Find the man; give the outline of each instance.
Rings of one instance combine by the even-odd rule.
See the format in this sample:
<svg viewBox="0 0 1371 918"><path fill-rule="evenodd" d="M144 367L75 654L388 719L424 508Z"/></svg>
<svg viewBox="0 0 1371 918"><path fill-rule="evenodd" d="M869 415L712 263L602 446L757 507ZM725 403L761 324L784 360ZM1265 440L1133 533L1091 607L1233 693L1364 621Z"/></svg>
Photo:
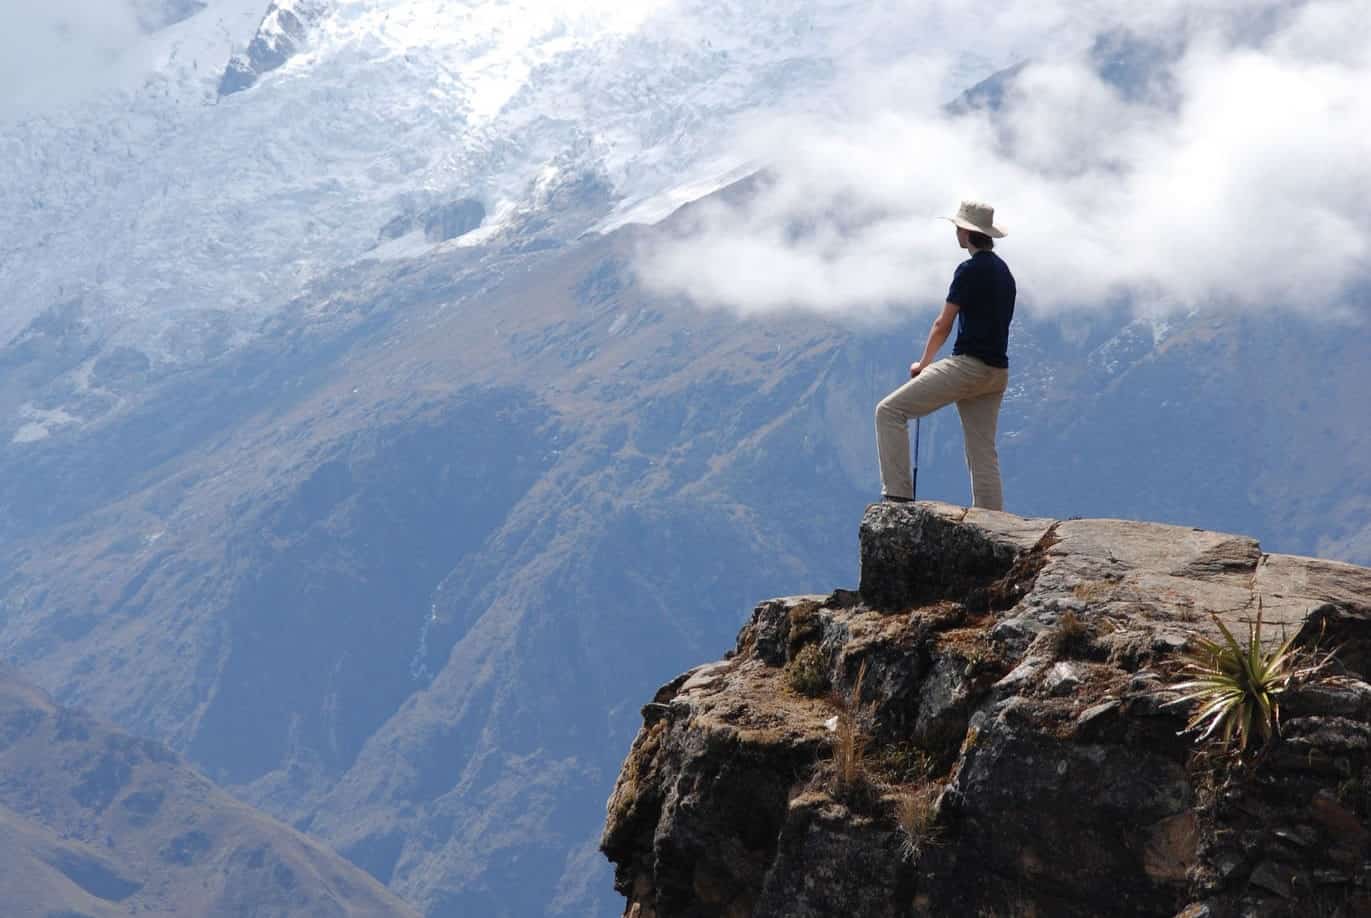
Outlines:
<svg viewBox="0 0 1371 918"><path fill-rule="evenodd" d="M910 367L911 380L884 399L876 409L877 440L884 499L892 501L912 500L908 420L921 417L955 401L962 421L974 507L1003 510L1002 488L995 439L999 411L1008 380L1008 335L1016 298L1016 285L1008 266L994 253L994 240L1007 234L994 225L994 208L979 202L963 201L956 216L947 218L956 226L957 243L971 255L957 267L943 310L931 328L921 359ZM950 334L955 320L959 326L951 358L933 361Z"/></svg>

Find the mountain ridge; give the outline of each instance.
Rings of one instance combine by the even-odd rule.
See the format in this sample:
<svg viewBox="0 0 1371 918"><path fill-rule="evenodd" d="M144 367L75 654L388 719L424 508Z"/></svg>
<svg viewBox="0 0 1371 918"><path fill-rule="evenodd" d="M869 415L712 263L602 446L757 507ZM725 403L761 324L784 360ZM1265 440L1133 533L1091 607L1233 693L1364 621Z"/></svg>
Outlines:
<svg viewBox="0 0 1371 918"><path fill-rule="evenodd" d="M128 914L243 914L410 916L417 914L364 873L318 843L230 798L158 743L132 738L76 711L54 705L48 697L10 672L0 672L0 847L6 852L0 872L7 914L110 916Z"/></svg>

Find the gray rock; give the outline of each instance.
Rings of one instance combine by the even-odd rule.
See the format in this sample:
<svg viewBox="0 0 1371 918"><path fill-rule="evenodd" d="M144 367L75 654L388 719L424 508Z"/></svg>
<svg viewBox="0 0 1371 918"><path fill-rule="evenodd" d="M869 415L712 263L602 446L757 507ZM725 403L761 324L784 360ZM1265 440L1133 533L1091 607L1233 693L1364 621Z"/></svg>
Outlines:
<svg viewBox="0 0 1371 918"><path fill-rule="evenodd" d="M1371 717L1371 685L1354 678L1345 678L1334 681L1299 685L1282 694L1280 701L1282 711L1287 719L1304 715L1335 715L1357 718L1363 721Z"/></svg>
<svg viewBox="0 0 1371 918"><path fill-rule="evenodd" d="M1246 862L1240 850L1231 848L1224 848L1213 854L1211 860L1215 870L1220 879L1227 880L1237 875L1245 867Z"/></svg>
<svg viewBox="0 0 1371 918"><path fill-rule="evenodd" d="M1076 721L1078 726L1083 728L1100 721L1119 710L1120 702L1114 699L1110 699L1090 707L1081 712Z"/></svg>
<svg viewBox="0 0 1371 918"><path fill-rule="evenodd" d="M1008 652L1017 655L1023 654L1038 635L1050 627L1028 614L1008 617L997 622L990 631L991 638L1005 647Z"/></svg>
<svg viewBox="0 0 1371 918"><path fill-rule="evenodd" d="M918 712L914 725L914 741L925 748L944 748L951 742L955 743L965 733L969 712L969 701L964 673L964 664L958 659L945 657L936 661L923 681L919 697Z"/></svg>
<svg viewBox="0 0 1371 918"><path fill-rule="evenodd" d="M907 914L905 906L914 888L914 875L902 853L903 841L898 830L887 822L857 814L823 796L802 796L791 804L780 837L776 857L766 875L762 894L751 914L757 918L824 918L838 914L896 918Z"/></svg>
<svg viewBox="0 0 1371 918"><path fill-rule="evenodd" d="M480 201L466 198L433 209L426 213L424 219L425 236L431 242L439 242L458 238L480 227L486 218L486 209Z"/></svg>
<svg viewBox="0 0 1371 918"><path fill-rule="evenodd" d="M407 234L413 230L415 223L415 216L411 213L403 213L391 219L382 227L378 235L381 240L391 240L399 238Z"/></svg>
<svg viewBox="0 0 1371 918"><path fill-rule="evenodd" d="M1173 654L1183 652L1189 642L1189 637L1184 634L1172 631L1160 631L1153 636L1153 649L1164 654Z"/></svg>
<svg viewBox="0 0 1371 918"><path fill-rule="evenodd" d="M1290 870L1281 867L1270 861L1262 861L1253 871L1249 878L1249 882L1253 885L1287 899L1292 897L1291 882L1295 875Z"/></svg>
<svg viewBox="0 0 1371 918"><path fill-rule="evenodd" d="M1286 718L1282 726L1282 735L1295 750L1317 750L1332 754L1351 752L1364 752L1371 747L1371 724L1337 716Z"/></svg>
<svg viewBox="0 0 1371 918"><path fill-rule="evenodd" d="M750 651L770 666L783 666L789 657L789 646L792 640L792 619L798 612L802 614L814 611L825 601L823 596L798 596L773 599L762 602L755 608L751 621L741 631L735 652L745 654Z"/></svg>
<svg viewBox="0 0 1371 918"><path fill-rule="evenodd" d="M1043 689L1050 695L1058 696L1072 693L1081 683L1083 679L1081 668L1076 664L1065 661L1060 661L1052 665L1043 680Z"/></svg>
<svg viewBox="0 0 1371 918"><path fill-rule="evenodd" d="M1010 694L1021 692L1031 683L1035 681L1046 666L1046 661L1033 658L1026 658L1009 673L997 682L994 687L1001 697Z"/></svg>
<svg viewBox="0 0 1371 918"><path fill-rule="evenodd" d="M922 602L951 597L964 598L977 591L985 591L992 583L1007 574L1016 559L1031 549L1053 525L1049 520L1030 520L984 511L974 512L935 503L878 503L868 508L860 529L861 565L860 592L864 601L873 608L889 610L907 608Z"/></svg>
<svg viewBox="0 0 1371 918"><path fill-rule="evenodd" d="M1300 848L1309 848L1318 842L1318 834L1311 826L1301 825L1276 828L1272 834L1276 837L1292 844Z"/></svg>
<svg viewBox="0 0 1371 918"><path fill-rule="evenodd" d="M1022 885L1068 897L1078 905L1064 914L1168 914L1179 908L1178 896L1187 888L1180 868L1144 870L1138 853L1156 849L1155 863L1194 863L1193 836L1186 843L1173 825L1162 828L1164 821L1185 813L1192 797L1184 769L1163 756L1119 745L1081 745L1053 738L1001 716L980 731L960 766L952 787L959 800L959 845L973 854L982 869ZM1024 715L1032 715L1033 702L1025 700L1018 705Z"/></svg>
<svg viewBox="0 0 1371 918"><path fill-rule="evenodd" d="M279 68L298 52L307 40L311 28L319 22L331 8L331 0L272 0L255 35L245 52L235 55L228 64L219 84L219 96L223 97L249 89L265 74Z"/></svg>

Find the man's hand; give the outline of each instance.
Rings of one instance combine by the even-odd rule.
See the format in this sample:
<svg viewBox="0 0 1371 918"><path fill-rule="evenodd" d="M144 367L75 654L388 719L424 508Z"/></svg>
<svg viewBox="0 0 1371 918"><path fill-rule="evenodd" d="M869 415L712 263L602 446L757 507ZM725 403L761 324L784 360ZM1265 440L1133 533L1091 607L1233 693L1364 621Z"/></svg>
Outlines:
<svg viewBox="0 0 1371 918"><path fill-rule="evenodd" d="M935 361L938 352L950 335L960 310L959 306L951 302L946 302L941 313L931 328L921 359L910 367L910 379L917 377L921 372Z"/></svg>

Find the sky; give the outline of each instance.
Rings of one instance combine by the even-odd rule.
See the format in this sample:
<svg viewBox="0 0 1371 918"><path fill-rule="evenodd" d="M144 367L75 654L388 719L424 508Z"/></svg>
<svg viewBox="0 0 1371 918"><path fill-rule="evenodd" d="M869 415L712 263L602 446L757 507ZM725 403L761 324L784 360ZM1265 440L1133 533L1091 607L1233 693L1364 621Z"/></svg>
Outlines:
<svg viewBox="0 0 1371 918"><path fill-rule="evenodd" d="M754 314L795 309L873 321L940 306L953 268L962 257L952 225L942 220L963 198L990 202L1008 235L997 248L1019 278L1020 303L1041 314L1126 306L1142 313L1278 309L1341 320L1366 315L1371 292L1371 35L1364 0L1262 5L1252 0L1118 5L1043 1L977 9L987 24L976 46L987 59L1029 61L1010 88L1000 117L946 115L948 75L962 69L955 49L959 13L937 2L910 2L908 14L926 16L946 30L948 52L878 69L850 68L824 113L761 114L740 127L737 153L767 167L762 189L743 203L701 206L672 240L639 253L639 276L656 291ZM1103 48L1091 51L1099 34L1112 35L1113 47L1141 48L1157 61L1150 81L1102 79Z"/></svg>

